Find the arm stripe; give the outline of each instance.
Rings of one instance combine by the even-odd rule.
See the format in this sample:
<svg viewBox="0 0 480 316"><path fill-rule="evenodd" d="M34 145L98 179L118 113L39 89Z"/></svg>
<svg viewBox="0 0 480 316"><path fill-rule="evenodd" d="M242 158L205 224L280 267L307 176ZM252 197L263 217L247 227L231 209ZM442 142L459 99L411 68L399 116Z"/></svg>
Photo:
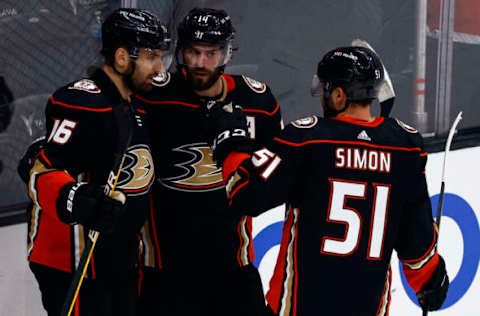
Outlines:
<svg viewBox="0 0 480 316"><path fill-rule="evenodd" d="M112 107L102 108L99 109L87 107L85 106L73 105L61 102L54 99L53 96L50 96L50 99L53 104L59 105L64 107L76 109L81 110L97 112L107 112L112 110Z"/></svg>

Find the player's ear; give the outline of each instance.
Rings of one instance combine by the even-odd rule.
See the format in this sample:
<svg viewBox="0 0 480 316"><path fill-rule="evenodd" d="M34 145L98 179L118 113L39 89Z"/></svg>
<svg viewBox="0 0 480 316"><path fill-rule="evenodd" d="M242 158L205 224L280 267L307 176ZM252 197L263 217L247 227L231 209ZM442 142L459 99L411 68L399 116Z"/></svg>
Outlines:
<svg viewBox="0 0 480 316"><path fill-rule="evenodd" d="M344 91L341 87L337 87L331 92L330 97L332 99L332 103L334 107L336 110L340 110L344 108L347 101L347 97Z"/></svg>
<svg viewBox="0 0 480 316"><path fill-rule="evenodd" d="M130 63L130 57L128 51L124 47L120 47L115 51L114 58L114 63L116 64L117 68L121 73L125 72L128 68Z"/></svg>

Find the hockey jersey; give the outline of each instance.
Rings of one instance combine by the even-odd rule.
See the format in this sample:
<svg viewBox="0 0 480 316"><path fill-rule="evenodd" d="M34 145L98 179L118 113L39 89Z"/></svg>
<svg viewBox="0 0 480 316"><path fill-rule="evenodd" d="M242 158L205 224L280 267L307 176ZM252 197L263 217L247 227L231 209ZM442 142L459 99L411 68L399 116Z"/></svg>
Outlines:
<svg viewBox="0 0 480 316"><path fill-rule="evenodd" d="M227 200L221 172L212 159L212 152L207 142L207 137L204 131L204 119L201 106L206 102L195 94L181 72L157 78L154 89L147 95L138 98L145 103L150 124L153 155L155 162L157 182L153 189L155 212L151 212L143 233L145 265L151 267L167 266L173 269L191 270L192 265L197 268L218 267L230 269L237 266L243 266L253 261L254 257L251 229L251 218L247 216L231 217L226 215ZM249 136L254 140L259 148L269 142L281 129L281 117L279 105L268 87L263 83L247 77L223 74L221 78L224 89L219 99L241 105L247 118Z"/></svg>
<svg viewBox="0 0 480 316"><path fill-rule="evenodd" d="M30 172L29 193L34 204L29 217L28 244L28 260L59 270L70 272L76 268L86 243L88 232L81 224L70 225L60 221L57 214L56 201L60 188L68 182L79 181L105 185L111 171L115 170L114 157L118 152L118 139L122 134L117 125L113 112L120 106L130 117L131 126L121 126L120 128L131 128L131 139L126 150L125 157L116 188L122 190L126 195L126 215L117 223L115 231L112 235L101 235L95 248L89 273L92 278L97 275L134 267L138 258L139 232L146 218L150 204L149 190L154 180L154 171L145 118L145 111L140 104L129 104L122 100L117 88L102 70L97 70L90 78L77 81L58 89L49 99L46 109L47 143L41 151Z"/></svg>
<svg viewBox="0 0 480 316"><path fill-rule="evenodd" d="M222 165L232 214L239 213L254 216L284 202L288 203L279 254L267 299L273 310L280 316L293 315L305 316L322 315L360 315L364 316L387 315L390 301L391 281L390 259L394 248L402 262L407 279L415 291L419 291L430 278L438 263L436 248L436 237L425 177L426 153L419 133L399 120L381 117L369 122L348 118L324 119L314 116L293 122L284 129L271 145L254 152L251 157L244 153L231 153Z"/></svg>

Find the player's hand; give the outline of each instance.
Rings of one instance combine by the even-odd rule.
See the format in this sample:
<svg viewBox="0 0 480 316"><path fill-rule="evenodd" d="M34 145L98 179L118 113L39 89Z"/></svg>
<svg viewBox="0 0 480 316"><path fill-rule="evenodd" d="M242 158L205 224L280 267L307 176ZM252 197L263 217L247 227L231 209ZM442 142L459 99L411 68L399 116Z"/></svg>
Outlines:
<svg viewBox="0 0 480 316"><path fill-rule="evenodd" d="M245 152L250 153L252 150L252 141L248 136L246 118L240 106L220 101L209 101L204 105L205 121L205 130L209 144L212 148L213 152L213 159L217 162L217 166L222 166L223 162L229 153L233 151Z"/></svg>
<svg viewBox="0 0 480 316"><path fill-rule="evenodd" d="M449 284L449 279L445 267L445 263L443 258L439 254L439 263L437 267L430 280L423 286L422 290L417 293L417 298L423 310L434 311L440 309L446 298L448 292Z"/></svg>
<svg viewBox="0 0 480 316"><path fill-rule="evenodd" d="M42 148L46 145L46 141L44 136L33 141L27 149L25 153L22 158L21 158L17 167L17 171L19 175L26 184L29 182L29 177L30 177L29 173L33 166L34 162Z"/></svg>
<svg viewBox="0 0 480 316"><path fill-rule="evenodd" d="M125 204L126 198L122 191L115 191L111 198L106 196L102 186L91 184L70 182L63 187L60 191L56 202L57 208L57 213L60 219L65 222L71 224L80 223L85 227L103 233L112 233L119 218L123 216L125 212Z"/></svg>

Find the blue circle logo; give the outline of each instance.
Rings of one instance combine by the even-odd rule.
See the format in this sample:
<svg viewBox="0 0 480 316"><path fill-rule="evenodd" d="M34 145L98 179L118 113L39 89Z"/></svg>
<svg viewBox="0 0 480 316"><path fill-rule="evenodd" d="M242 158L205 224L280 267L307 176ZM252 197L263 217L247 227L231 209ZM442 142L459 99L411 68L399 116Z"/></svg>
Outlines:
<svg viewBox="0 0 480 316"><path fill-rule="evenodd" d="M447 216L454 220L461 230L463 238L463 260L459 271L455 278L450 280L450 285L447 297L441 309L447 308L459 301L468 290L472 283L478 267L480 256L480 231L478 221L473 210L467 202L459 196L454 194L445 194L444 198L443 211L442 216ZM401 262L399 261L402 283L409 298L418 306L416 295L407 282L401 267ZM431 196L432 208L432 212L438 208L439 195Z"/></svg>
<svg viewBox="0 0 480 316"><path fill-rule="evenodd" d="M283 224L285 222L281 221L277 222L271 224L258 233L254 239L255 255L255 261L252 263L258 268L261 261L266 253L273 247L279 244L281 239Z"/></svg>

